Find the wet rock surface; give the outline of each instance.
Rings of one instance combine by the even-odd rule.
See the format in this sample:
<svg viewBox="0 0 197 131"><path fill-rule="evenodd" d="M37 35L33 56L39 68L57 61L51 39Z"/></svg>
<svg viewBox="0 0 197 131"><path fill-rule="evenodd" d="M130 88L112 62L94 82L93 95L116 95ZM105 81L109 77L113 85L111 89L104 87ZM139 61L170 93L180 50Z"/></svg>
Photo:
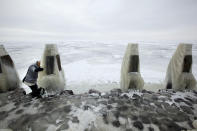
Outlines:
<svg viewBox="0 0 197 131"><path fill-rule="evenodd" d="M197 93L193 91L175 92L171 90L161 90L157 93L144 90L140 91L132 90L124 92L119 89L115 89L109 92L103 93L95 90L91 90L87 93L81 94L74 94L70 91L65 91L55 95L37 99L38 98L33 98L29 95L24 95L22 89L16 89L15 91L11 91L7 93L0 93L0 129L6 129L26 131L27 130L38 131L53 130L61 131L59 130L96 131L106 131L110 130L119 131L134 131L138 130L159 131L173 131L190 130L195 128L193 123L197 118Z"/></svg>

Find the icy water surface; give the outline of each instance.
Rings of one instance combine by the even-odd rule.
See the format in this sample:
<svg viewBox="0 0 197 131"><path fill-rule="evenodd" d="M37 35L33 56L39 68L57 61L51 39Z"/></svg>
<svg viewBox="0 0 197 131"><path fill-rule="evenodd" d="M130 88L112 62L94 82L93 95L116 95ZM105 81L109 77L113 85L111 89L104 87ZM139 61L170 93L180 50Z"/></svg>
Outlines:
<svg viewBox="0 0 197 131"><path fill-rule="evenodd" d="M65 88L75 90L73 91L77 93L81 93L87 91L91 88L97 89L101 91L107 91L113 88L118 88L120 79L120 72L122 60L127 44L126 42L105 42L83 41L65 41L67 42L55 43L57 44L65 74L67 87ZM176 49L178 43L163 43L139 42L140 61L140 65L141 73L143 78L146 83L162 83L165 77L166 72L169 61ZM42 54L44 50L44 43L20 43L2 43L5 47L13 59L15 63L18 72L21 79L23 78L28 68L28 66L37 60L41 59ZM197 45L193 44L193 72L195 77L197 78ZM25 85L22 86L27 89Z"/></svg>

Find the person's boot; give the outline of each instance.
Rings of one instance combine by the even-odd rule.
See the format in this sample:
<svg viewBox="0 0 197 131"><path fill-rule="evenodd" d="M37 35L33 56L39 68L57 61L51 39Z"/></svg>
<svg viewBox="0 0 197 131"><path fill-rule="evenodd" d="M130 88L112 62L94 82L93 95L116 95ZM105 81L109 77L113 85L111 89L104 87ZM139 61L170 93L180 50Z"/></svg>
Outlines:
<svg viewBox="0 0 197 131"><path fill-rule="evenodd" d="M27 92L23 91L23 95L26 95L26 93Z"/></svg>
<svg viewBox="0 0 197 131"><path fill-rule="evenodd" d="M31 92L30 94L32 98L36 97L35 93Z"/></svg>

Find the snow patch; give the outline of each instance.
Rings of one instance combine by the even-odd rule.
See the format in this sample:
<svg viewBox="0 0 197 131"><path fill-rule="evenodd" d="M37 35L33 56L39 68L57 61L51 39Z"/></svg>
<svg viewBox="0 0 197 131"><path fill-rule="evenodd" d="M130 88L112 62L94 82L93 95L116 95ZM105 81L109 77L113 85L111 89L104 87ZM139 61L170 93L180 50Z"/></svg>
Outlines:
<svg viewBox="0 0 197 131"><path fill-rule="evenodd" d="M132 98L134 94L139 95L137 96L142 96L144 94L138 91L140 90L132 90L134 91L130 91L129 93L122 93L121 96L127 95L129 98Z"/></svg>

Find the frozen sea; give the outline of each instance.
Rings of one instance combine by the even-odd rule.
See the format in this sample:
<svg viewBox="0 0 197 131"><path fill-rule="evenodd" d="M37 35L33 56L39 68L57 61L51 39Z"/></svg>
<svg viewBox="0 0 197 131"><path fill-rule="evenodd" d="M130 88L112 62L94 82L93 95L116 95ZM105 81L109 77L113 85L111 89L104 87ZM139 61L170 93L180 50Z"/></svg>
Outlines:
<svg viewBox="0 0 197 131"><path fill-rule="evenodd" d="M122 60L128 42L114 42L82 41L68 41L64 42L58 42L53 44L57 44L61 59L63 69L65 74L66 80L66 89L71 89L76 93L80 93L85 92L92 88L102 91L108 91L114 88L119 88L120 76L120 72ZM146 88L150 90L157 90L160 86L164 80L168 64L170 60L177 47L178 43L152 42L139 42L140 63L140 67L141 73L143 78L146 83ZM37 60L40 60L44 50L45 43L17 42L5 42L7 43L2 43L11 56L14 62L21 80L23 79L29 66ZM195 43L193 46L193 73L196 79L197 77L197 46ZM30 90L23 84L22 86L28 91Z"/></svg>

